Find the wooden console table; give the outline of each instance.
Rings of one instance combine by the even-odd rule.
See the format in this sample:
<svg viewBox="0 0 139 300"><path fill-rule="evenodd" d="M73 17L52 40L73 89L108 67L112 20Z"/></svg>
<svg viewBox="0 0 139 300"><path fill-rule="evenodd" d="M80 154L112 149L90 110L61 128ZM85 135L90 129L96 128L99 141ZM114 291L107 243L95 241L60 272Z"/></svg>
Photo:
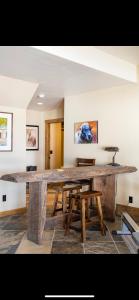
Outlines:
<svg viewBox="0 0 139 300"><path fill-rule="evenodd" d="M109 165L101 166L92 166L79 168L77 167L71 168L67 168L52 170L48 170L41 172L38 171L15 173L3 175L0 179L5 181L9 181L17 183L25 182L29 182L30 198L29 208L28 213L28 224L27 235L28 239L38 244L41 244L43 232L45 228L51 224L55 225L57 221L61 216L46 218L47 191L47 183L57 183L77 180L82 179L92 179L93 187L96 190L102 191L103 195L104 215L105 219L109 220L114 221L115 217L115 175L126 173L129 173L137 171L137 167L127 166L122 166L114 167Z"/></svg>

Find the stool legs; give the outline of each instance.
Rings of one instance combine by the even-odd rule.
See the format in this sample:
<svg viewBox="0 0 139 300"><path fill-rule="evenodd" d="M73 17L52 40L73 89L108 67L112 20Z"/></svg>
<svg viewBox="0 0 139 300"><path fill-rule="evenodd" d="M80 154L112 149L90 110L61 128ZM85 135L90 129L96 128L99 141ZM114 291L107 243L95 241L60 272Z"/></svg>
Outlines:
<svg viewBox="0 0 139 300"><path fill-rule="evenodd" d="M66 213L67 209L67 193L65 190L62 194L62 203L63 213Z"/></svg>
<svg viewBox="0 0 139 300"><path fill-rule="evenodd" d="M65 213L67 209L67 192L66 191L62 193L62 209L63 213ZM55 193L54 206L52 216L55 216L56 214L57 207L58 201L59 192L58 189Z"/></svg>
<svg viewBox="0 0 139 300"><path fill-rule="evenodd" d="M79 194L81 187L80 188L78 187L76 188L75 186L73 189L69 190L68 189L64 191L64 189L63 191L61 186L60 188L55 191L54 206L52 214L52 216L55 216L56 215L56 211L58 210L62 210L63 214L65 214L67 210L67 197L69 192L69 202L73 191L76 190L77 194L78 192ZM58 209L57 208L59 193L62 193L62 208Z"/></svg>
<svg viewBox="0 0 139 300"><path fill-rule="evenodd" d="M93 222L90 220L89 219L89 215L88 211L89 201L91 199L84 197L85 198L81 197L79 201L81 215L80 219L81 223L81 242L84 243L86 239L86 226L87 226ZM94 195L93 200L97 201L96 202L97 210L100 223L101 231L102 235L105 235L105 226L103 220L103 215L101 203L101 196L97 195ZM72 222L72 212L73 212L76 199L75 196L73 199L71 196L70 202L70 206L69 211L66 217L65 233L66 235L69 231L70 225Z"/></svg>
<svg viewBox="0 0 139 300"><path fill-rule="evenodd" d="M105 228L103 220L103 214L102 209L100 196L96 196L96 201L98 212L99 217L100 221L100 223L102 235L105 235Z"/></svg>
<svg viewBox="0 0 139 300"><path fill-rule="evenodd" d="M86 198L85 203L85 215L86 221L89 221L89 202Z"/></svg>
<svg viewBox="0 0 139 300"><path fill-rule="evenodd" d="M85 215L85 199L82 199L81 202L81 240L83 244L86 239L86 233L85 218L86 220Z"/></svg>
<svg viewBox="0 0 139 300"><path fill-rule="evenodd" d="M69 200L70 200L69 205L70 205L69 208L69 212L65 219L65 225L64 223L65 231L65 235L69 233L70 224L72 223L72 212L74 208L75 204L75 200L76 199L72 198L72 194L71 197Z"/></svg>
<svg viewBox="0 0 139 300"><path fill-rule="evenodd" d="M55 216L57 207L58 199L59 192L58 189L55 193L54 206L52 216Z"/></svg>
<svg viewBox="0 0 139 300"><path fill-rule="evenodd" d="M65 190L62 194L62 207L63 213L64 215L67 211L67 193ZM63 224L63 228L65 228L65 218L64 216Z"/></svg>

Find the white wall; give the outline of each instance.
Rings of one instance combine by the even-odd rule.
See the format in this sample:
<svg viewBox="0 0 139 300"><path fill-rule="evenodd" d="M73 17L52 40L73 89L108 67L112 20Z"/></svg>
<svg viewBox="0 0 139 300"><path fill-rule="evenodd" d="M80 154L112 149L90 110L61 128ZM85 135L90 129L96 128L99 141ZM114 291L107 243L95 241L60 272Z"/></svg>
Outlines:
<svg viewBox="0 0 139 300"><path fill-rule="evenodd" d="M37 165L38 170L44 170L45 156L45 120L48 119L62 117L62 109L54 110L46 112L42 112L30 110L20 109L12 107L4 106L0 106L0 111L13 112L13 152L0 152L0 177L4 174L16 172L22 172L26 170L26 165ZM0 212L14 209L24 207L26 206L26 201L25 184L19 184L0 181ZM39 125L39 151L26 151L26 125ZM2 195L7 194L7 201L5 202L2 201Z"/></svg>
<svg viewBox="0 0 139 300"><path fill-rule="evenodd" d="M13 114L13 151L11 152L0 152L0 176L4 174L16 172L21 172L25 171L26 161L25 138L26 113L25 109L18 109L13 107L1 106L0 107L0 112L12 112ZM0 211L12 210L13 209L24 207L26 206L25 185L26 184L20 184L1 181L0 182ZM3 193L7 195L7 200L6 202L2 202L2 197Z"/></svg>
<svg viewBox="0 0 139 300"><path fill-rule="evenodd" d="M28 102L32 97L36 87L36 83L35 85L28 83L28 87L25 82L5 77L1 77L0 81L3 85L0 85L0 93L1 97L0 104L5 103L5 106L0 105L0 111L13 113L13 152L0 152L0 177L4 174L16 172L21 172L25 171L27 165L37 165L39 170L44 170L45 152L45 121L46 119L62 117L63 111L63 107L52 111L46 112L41 112L37 111L27 110L27 112L25 108ZM11 182L0 181L0 212L25 207L26 205L26 191L25 184L9 183ZM31 125L39 125L39 151L26 151L26 124ZM7 194L7 201L5 202L2 201L2 195ZM25 99L24 108L23 107L23 98ZM19 107L21 108L16 108L15 106ZM11 103L11 106L8 104Z"/></svg>
<svg viewBox="0 0 139 300"><path fill-rule="evenodd" d="M51 119L55 119L64 117L64 107L62 103L58 108L54 110L50 110L42 112L34 110L27 110L26 113L26 124L29 125L38 125L39 127L39 151L26 151L26 165L37 165L37 169L40 170L44 170L45 168L45 120Z"/></svg>
<svg viewBox="0 0 139 300"><path fill-rule="evenodd" d="M18 108L26 109L26 108L33 96L38 86L38 84L37 83L29 82L13 78L5 76L1 76L0 74L0 105L10 106Z"/></svg>
<svg viewBox="0 0 139 300"><path fill-rule="evenodd" d="M47 120L60 118L64 118L64 101L57 109L49 110L44 112L44 120Z"/></svg>
<svg viewBox="0 0 139 300"><path fill-rule="evenodd" d="M121 164L135 166L139 169L139 94L139 85L131 85L133 84L121 87L87 93L65 98L64 128L65 126L64 134L64 165L69 166L73 165L76 157L96 157L96 164L105 164L111 162L113 153L106 152L102 149L107 146L118 146L120 150L116 157L116 161ZM138 171L134 173L119 175L117 178L117 203L127 204L129 195L133 196L133 206L139 207L139 173ZM74 144L74 122L87 121L98 120L98 144Z"/></svg>
<svg viewBox="0 0 139 300"><path fill-rule="evenodd" d="M38 125L39 127L39 150L33 151L26 151L26 166L33 165L37 166L37 170L43 170L44 168L44 135L45 137L44 125L43 112L36 111L32 110L27 110L26 115L26 124L29 125Z"/></svg>
<svg viewBox="0 0 139 300"><path fill-rule="evenodd" d="M13 152L0 152L0 176L4 174L16 172L22 172L26 170L26 108L34 93L38 86L38 84L12 78L4 76L0 76L0 112L9 112L13 113ZM19 184L1 181L0 182L0 211L5 211L23 207L27 206L26 205L26 193L25 184ZM2 195L7 194L7 201L5 202L2 201Z"/></svg>

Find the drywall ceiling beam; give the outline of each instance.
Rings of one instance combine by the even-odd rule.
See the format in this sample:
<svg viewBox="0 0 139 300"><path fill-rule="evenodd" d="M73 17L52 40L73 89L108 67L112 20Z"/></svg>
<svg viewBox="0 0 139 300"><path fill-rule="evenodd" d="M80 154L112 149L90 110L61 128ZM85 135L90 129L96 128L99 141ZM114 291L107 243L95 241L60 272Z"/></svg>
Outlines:
<svg viewBox="0 0 139 300"><path fill-rule="evenodd" d="M122 59L120 59L116 57L106 53L101 50L97 49L93 46L30 46L32 47L45 52L59 57L85 66L94 69L126 80L130 82L136 83L138 78L137 74L137 70L136 66Z"/></svg>

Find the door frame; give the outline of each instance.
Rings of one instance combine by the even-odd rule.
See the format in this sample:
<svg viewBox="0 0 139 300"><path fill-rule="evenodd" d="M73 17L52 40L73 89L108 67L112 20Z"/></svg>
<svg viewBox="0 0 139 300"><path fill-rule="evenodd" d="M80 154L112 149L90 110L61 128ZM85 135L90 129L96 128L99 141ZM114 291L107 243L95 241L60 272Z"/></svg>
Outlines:
<svg viewBox="0 0 139 300"><path fill-rule="evenodd" d="M45 169L50 169L50 159L49 157L50 153L50 124L57 123L62 123L64 122L64 118L59 118L55 119L45 120Z"/></svg>

